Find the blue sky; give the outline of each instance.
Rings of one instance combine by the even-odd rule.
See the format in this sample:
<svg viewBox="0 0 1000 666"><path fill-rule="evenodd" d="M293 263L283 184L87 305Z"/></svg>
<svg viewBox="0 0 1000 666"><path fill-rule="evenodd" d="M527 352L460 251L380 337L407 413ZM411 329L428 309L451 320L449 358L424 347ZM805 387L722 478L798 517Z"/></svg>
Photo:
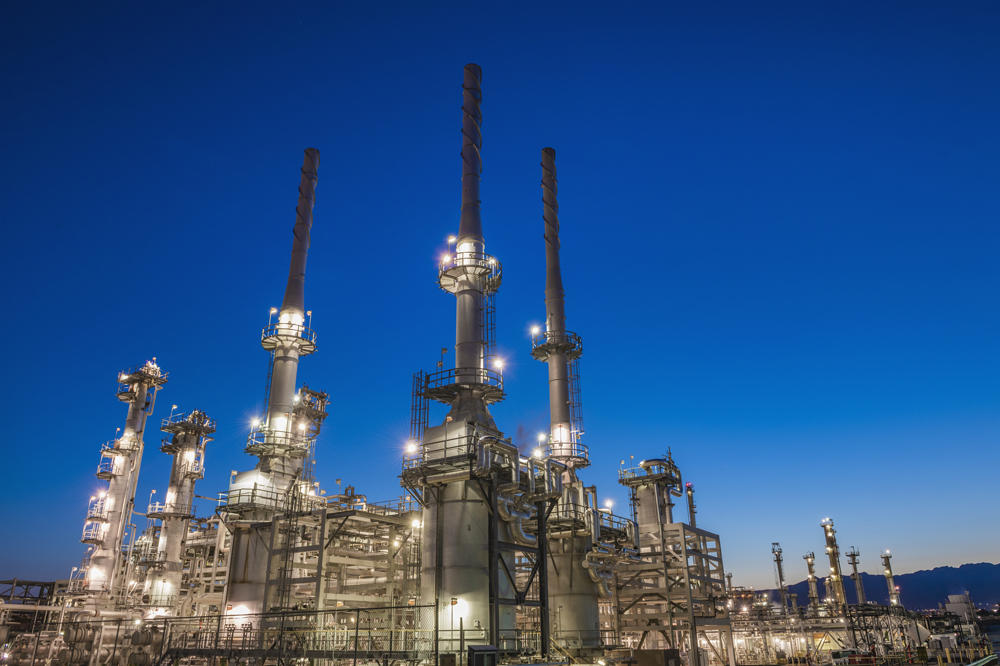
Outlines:
<svg viewBox="0 0 1000 666"><path fill-rule="evenodd" d="M197 494L213 495L255 461L242 451L250 417L262 402L266 364L258 333L284 292L302 149L314 145L322 154L306 289L320 350L301 364L300 380L335 397L318 452L318 475L328 490L339 477L376 501L396 497L412 372L433 369L440 348L454 343L454 303L435 286L435 262L459 222L462 65L476 61L484 70L483 218L488 251L504 263L497 324L509 398L492 410L501 429L530 438L547 422L546 368L530 359L529 327L544 319L540 148L556 147L568 326L585 337L582 398L593 467L584 475L624 511L626 495L615 479L620 459L661 456L668 446L697 493L700 525L719 533L735 584L771 587L770 543L782 542L790 581L804 578L803 552L822 549L821 518L833 517L843 546L858 546L864 571L876 572L878 550L892 549L896 572L1000 559L1000 515L995 490L1000 444L1000 196L1000 7L995 3L418 3L8 3L0 7L0 217L8 346L0 391L8 412L0 493L10 539L0 553L0 578L62 579L83 555L78 541L100 449L125 419L113 383L118 370L154 356L171 375L153 417L201 408L220 421ZM169 462L151 428L137 497L165 487Z"/></svg>

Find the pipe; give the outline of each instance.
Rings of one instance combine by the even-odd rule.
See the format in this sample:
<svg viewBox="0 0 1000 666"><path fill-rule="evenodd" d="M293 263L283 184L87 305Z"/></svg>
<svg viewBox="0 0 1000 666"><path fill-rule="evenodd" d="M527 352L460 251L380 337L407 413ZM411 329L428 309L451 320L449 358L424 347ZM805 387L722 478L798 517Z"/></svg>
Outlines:
<svg viewBox="0 0 1000 666"><path fill-rule="evenodd" d="M558 202L557 198L558 190L555 161L556 154L554 148L548 147L541 150L543 215L546 258L546 276L545 297L547 342L562 341L565 331L565 310L563 282L561 277ZM573 455L572 447L559 446L572 443L568 360L565 348L553 348L548 351L547 362L549 375L550 427L553 455Z"/></svg>
<svg viewBox="0 0 1000 666"><path fill-rule="evenodd" d="M317 174L320 161L320 152L314 148L307 148L305 153L299 190L299 197L296 209L296 220L293 229L293 244L288 281L280 313L293 312L305 316L304 295L305 271L308 251L310 244L310 233L313 221L313 210L315 203L315 189L318 178Z"/></svg>
<svg viewBox="0 0 1000 666"><path fill-rule="evenodd" d="M426 476L423 481L425 485L443 485L457 481L471 480L471 475L468 469L449 472Z"/></svg>
<svg viewBox="0 0 1000 666"><path fill-rule="evenodd" d="M463 88L462 202L459 230L456 242L456 263L461 264L464 260L475 261L474 256L485 252L481 215L480 187L482 170L481 153L482 141L481 90L482 70L477 64L467 64L464 69ZM456 380L479 384L484 361L482 308L484 297L482 279L473 273L460 277L456 286L456 333L455 356Z"/></svg>

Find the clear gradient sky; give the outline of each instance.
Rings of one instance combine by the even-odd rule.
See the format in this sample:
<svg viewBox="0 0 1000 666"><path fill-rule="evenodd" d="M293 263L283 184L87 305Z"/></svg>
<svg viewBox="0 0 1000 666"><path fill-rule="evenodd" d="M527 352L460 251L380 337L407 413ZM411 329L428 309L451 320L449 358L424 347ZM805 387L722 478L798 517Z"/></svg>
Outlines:
<svg viewBox="0 0 1000 666"><path fill-rule="evenodd" d="M440 348L454 343L454 299L435 288L436 262L459 218L462 66L475 61L484 69L483 215L487 249L505 265L497 324L510 398L492 410L501 429L530 441L547 423L546 369L529 358L529 326L544 319L540 148L557 148L568 327L584 335L583 410L593 465L584 475L624 513L626 493L615 481L620 459L662 456L668 446L697 493L700 525L719 533L735 585L773 586L770 542L782 542L790 581L804 578L803 552L822 549L821 518L833 517L843 546L856 545L865 571L876 572L878 550L892 548L896 572L1000 559L1000 262L1000 4L995 2L479 3L409 2L213 3L87 3L10 1L0 4L0 264L7 329L0 393L4 407L0 578L64 579L85 551L78 541L102 443L124 422L125 408L114 398L117 371L155 356L170 375L153 417L200 407L220 422L197 493L212 496L256 461L242 452L249 420L262 401L267 358L258 335L284 292L303 148L322 150L306 290L320 351L301 363L300 380L335 398L318 447L318 476L330 493L339 477L376 501L396 497L413 371L433 369ZM166 484L169 463L150 427L137 504Z"/></svg>

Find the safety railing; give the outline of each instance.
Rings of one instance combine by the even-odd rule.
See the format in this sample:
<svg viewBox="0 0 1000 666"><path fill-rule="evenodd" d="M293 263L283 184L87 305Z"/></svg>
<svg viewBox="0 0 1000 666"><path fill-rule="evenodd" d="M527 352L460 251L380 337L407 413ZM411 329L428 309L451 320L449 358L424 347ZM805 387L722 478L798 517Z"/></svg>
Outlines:
<svg viewBox="0 0 1000 666"><path fill-rule="evenodd" d="M308 439L301 435L290 432L273 430L265 428L261 428L248 434L246 452L252 454L265 454L270 452L281 453L297 453L304 456L308 447Z"/></svg>
<svg viewBox="0 0 1000 666"><path fill-rule="evenodd" d="M108 519L109 509L107 498L105 495L98 497L92 497L88 505L87 518L88 521L105 521Z"/></svg>
<svg viewBox="0 0 1000 666"><path fill-rule="evenodd" d="M199 460L193 460L185 463L181 466L180 471L181 475L187 478L201 479L204 475L205 469L203 462Z"/></svg>
<svg viewBox="0 0 1000 666"><path fill-rule="evenodd" d="M475 384L489 386L503 391L503 377L501 373L489 368L454 368L427 375L426 391L458 384Z"/></svg>
<svg viewBox="0 0 1000 666"><path fill-rule="evenodd" d="M87 522L84 527L81 541L85 543L100 543L103 538L103 523Z"/></svg>
<svg viewBox="0 0 1000 666"><path fill-rule="evenodd" d="M119 462L118 457L113 455L107 456L102 455L102 456L97 469L96 476L101 479L108 480L111 478L120 474L121 466Z"/></svg>
<svg viewBox="0 0 1000 666"><path fill-rule="evenodd" d="M552 457L557 459L566 458L577 460L589 460L589 451L587 446L577 442L551 442L537 447L540 454L538 457Z"/></svg>
<svg viewBox="0 0 1000 666"><path fill-rule="evenodd" d="M101 446L101 455L106 456L127 455L138 449L138 438L131 436L124 436L120 438L104 442Z"/></svg>
<svg viewBox="0 0 1000 666"><path fill-rule="evenodd" d="M285 505L286 498L285 493L271 489L253 487L255 488L238 488L218 493L221 508L225 510L234 511L250 509L267 509L282 510Z"/></svg>
<svg viewBox="0 0 1000 666"><path fill-rule="evenodd" d="M182 516L193 516L196 512L196 506L191 503L170 502L164 503L155 502L148 505L147 515L151 517L155 515L164 515L169 516L173 515Z"/></svg>
<svg viewBox="0 0 1000 666"><path fill-rule="evenodd" d="M338 659L368 662L434 660L437 643L437 626L434 606L414 606L397 607L343 608L325 611L271 613L260 615L239 614L231 612L216 622L211 618L198 618L206 621L196 623L187 619L165 620L170 629L163 632L166 638L160 653L175 658L225 654L230 658L238 658L243 654L254 656L258 659Z"/></svg>
<svg viewBox="0 0 1000 666"><path fill-rule="evenodd" d="M455 293L459 279L470 276L480 279L480 287L484 294L495 293L499 287L502 279L502 267L500 262L488 254L477 252L458 252L444 256L439 264L439 270L438 283L440 288L450 293Z"/></svg>
<svg viewBox="0 0 1000 666"><path fill-rule="evenodd" d="M311 346L315 346L316 340L316 333L312 329L300 324L286 323L277 322L269 325L262 330L262 345L266 349L272 349L276 347L279 342L286 342L296 340L303 342Z"/></svg>
<svg viewBox="0 0 1000 666"><path fill-rule="evenodd" d="M212 419L199 410L195 410L189 413L180 413L172 414L162 420L161 425L162 428L168 428L185 425L194 427L208 431L215 431L217 423L215 419Z"/></svg>
<svg viewBox="0 0 1000 666"><path fill-rule="evenodd" d="M429 463L442 462L449 460L471 458L476 455L476 445L473 434L465 434L460 436L417 446L415 451L409 451L405 454L403 468L408 469L413 469Z"/></svg>
<svg viewBox="0 0 1000 666"><path fill-rule="evenodd" d="M582 355L583 347L582 338L576 333L569 331L540 331L532 333L532 341L533 357L535 350L540 350L541 354L546 356L549 351L558 350L566 352L572 352L577 356Z"/></svg>

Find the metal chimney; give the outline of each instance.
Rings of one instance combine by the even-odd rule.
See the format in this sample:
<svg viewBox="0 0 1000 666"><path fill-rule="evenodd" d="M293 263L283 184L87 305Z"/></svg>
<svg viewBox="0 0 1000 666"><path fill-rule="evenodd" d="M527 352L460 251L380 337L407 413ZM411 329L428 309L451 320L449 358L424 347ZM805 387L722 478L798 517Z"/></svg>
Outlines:
<svg viewBox="0 0 1000 666"><path fill-rule="evenodd" d="M315 204L315 189L317 182L317 173L320 161L320 152L314 148L307 148L305 154L299 190L299 197L296 209L296 219L293 231L294 236L288 281L280 313L295 312L301 316L305 314L304 294L305 269L310 240L310 233L313 221L313 208Z"/></svg>
<svg viewBox="0 0 1000 666"><path fill-rule="evenodd" d="M565 464L573 470L590 466L587 448L578 443L582 433L582 410L579 398L579 379L577 362L582 353L582 341L579 336L566 330L564 292L561 274L560 255L558 188L554 148L548 147L541 150L544 237L546 257L546 284L545 288L546 330L533 329L533 358L547 363L549 372L550 428L548 454Z"/></svg>

